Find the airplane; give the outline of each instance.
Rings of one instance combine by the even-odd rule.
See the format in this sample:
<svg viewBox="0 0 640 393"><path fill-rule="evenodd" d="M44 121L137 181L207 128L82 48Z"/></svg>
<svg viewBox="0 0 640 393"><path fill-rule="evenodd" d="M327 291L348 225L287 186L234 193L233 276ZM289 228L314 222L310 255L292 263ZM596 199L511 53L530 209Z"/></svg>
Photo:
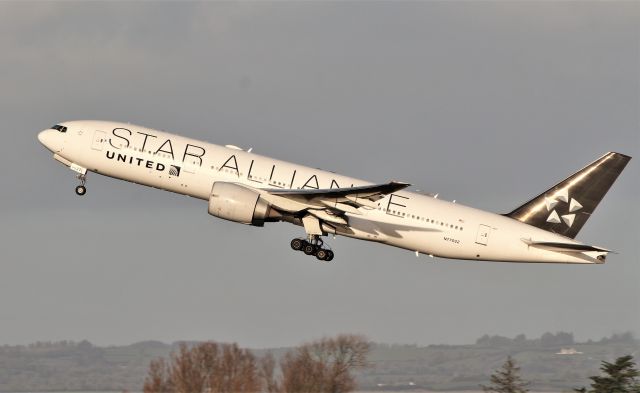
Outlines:
<svg viewBox="0 0 640 393"><path fill-rule="evenodd" d="M80 183L75 190L77 195L85 195L87 174L91 172L208 201L208 214L234 222L261 227L270 222L287 222L303 227L305 235L291 240L290 248L323 261L332 261L334 252L322 239L330 234L377 242L433 257L467 260L536 263L602 264L611 250L578 242L576 236L632 157L620 153L609 152L507 214L496 214L440 199L436 195L406 191L410 184L398 181L376 184L259 155L232 145L221 146L128 123L89 120L59 123L39 133L37 138L53 154L53 158L75 172Z"/></svg>

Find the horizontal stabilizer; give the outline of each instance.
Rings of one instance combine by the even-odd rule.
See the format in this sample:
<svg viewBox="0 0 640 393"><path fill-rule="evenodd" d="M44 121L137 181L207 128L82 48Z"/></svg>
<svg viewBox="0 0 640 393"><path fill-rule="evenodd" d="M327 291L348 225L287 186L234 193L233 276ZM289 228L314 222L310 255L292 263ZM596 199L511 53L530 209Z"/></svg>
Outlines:
<svg viewBox="0 0 640 393"><path fill-rule="evenodd" d="M582 244L569 243L549 242L539 242L533 241L526 239L522 239L522 241L530 246L552 251L565 252L611 252L611 250L593 246Z"/></svg>

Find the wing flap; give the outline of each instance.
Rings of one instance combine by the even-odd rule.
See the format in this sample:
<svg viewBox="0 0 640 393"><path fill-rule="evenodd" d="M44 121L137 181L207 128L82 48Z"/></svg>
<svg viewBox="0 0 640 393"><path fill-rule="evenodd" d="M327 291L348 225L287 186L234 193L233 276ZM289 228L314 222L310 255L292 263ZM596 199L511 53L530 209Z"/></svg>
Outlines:
<svg viewBox="0 0 640 393"><path fill-rule="evenodd" d="M342 212L354 214L358 215L362 215L362 214L358 209L359 206L357 205L350 204L337 202L333 201L322 201L323 205L324 205L332 209L335 209Z"/></svg>
<svg viewBox="0 0 640 393"><path fill-rule="evenodd" d="M349 225L345 217L333 214L329 211L325 210L309 209L308 211L310 214L323 221L341 225Z"/></svg>

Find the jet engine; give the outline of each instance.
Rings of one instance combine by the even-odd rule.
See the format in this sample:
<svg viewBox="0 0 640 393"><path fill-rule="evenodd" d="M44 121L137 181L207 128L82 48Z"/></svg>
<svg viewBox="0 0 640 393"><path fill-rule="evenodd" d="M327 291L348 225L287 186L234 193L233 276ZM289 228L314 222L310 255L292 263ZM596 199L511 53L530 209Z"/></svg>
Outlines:
<svg viewBox="0 0 640 393"><path fill-rule="evenodd" d="M225 182L214 182L209 200L208 211L213 216L240 223L256 226L263 226L265 221L277 221L281 214L272 208L270 204L260 197L260 194L250 189L237 184Z"/></svg>

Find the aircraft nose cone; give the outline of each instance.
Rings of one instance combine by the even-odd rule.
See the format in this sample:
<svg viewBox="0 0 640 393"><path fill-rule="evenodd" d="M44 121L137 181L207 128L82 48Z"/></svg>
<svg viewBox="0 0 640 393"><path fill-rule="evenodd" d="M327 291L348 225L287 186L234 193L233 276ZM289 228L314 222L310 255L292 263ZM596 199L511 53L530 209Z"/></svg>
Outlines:
<svg viewBox="0 0 640 393"><path fill-rule="evenodd" d="M38 140L48 149L55 153L59 153L62 149L62 138L59 132L50 129L42 131L38 134Z"/></svg>
<svg viewBox="0 0 640 393"><path fill-rule="evenodd" d="M47 132L47 130L43 131L41 131L38 135L38 139L40 142L41 143L46 146Z"/></svg>

